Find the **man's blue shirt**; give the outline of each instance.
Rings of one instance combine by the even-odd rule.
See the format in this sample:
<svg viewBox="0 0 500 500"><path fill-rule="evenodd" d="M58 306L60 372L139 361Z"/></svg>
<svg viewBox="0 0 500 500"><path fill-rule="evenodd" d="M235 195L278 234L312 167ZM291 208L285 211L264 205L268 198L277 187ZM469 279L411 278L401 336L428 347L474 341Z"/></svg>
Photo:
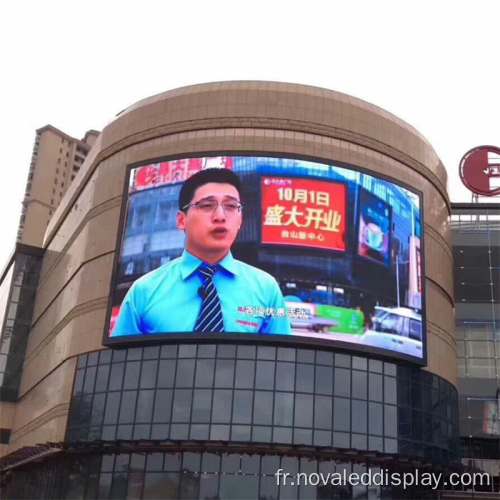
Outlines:
<svg viewBox="0 0 500 500"><path fill-rule="evenodd" d="M182 256L145 275L133 284L125 298L111 337L131 335L192 332L201 309L202 299L197 290L204 285L204 280L197 270L204 263L185 250ZM225 332L234 333L292 334L291 327L284 298L275 279L266 272L234 259L231 253L226 256L219 264L220 268L214 275L213 281L218 293L222 309ZM277 316L280 310L285 312L284 316Z"/></svg>

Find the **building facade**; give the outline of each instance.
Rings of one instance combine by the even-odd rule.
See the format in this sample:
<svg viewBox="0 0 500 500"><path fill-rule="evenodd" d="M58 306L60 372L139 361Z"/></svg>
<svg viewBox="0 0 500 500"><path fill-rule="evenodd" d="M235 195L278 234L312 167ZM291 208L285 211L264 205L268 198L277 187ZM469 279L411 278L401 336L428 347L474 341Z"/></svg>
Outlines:
<svg viewBox="0 0 500 500"><path fill-rule="evenodd" d="M451 471L460 464L452 251L450 219L451 208L446 189L446 171L430 145L415 129L378 107L336 92L299 85L258 82L230 82L194 86L159 94L129 107L103 130L45 229L43 257L17 398L12 409L8 443L1 463L3 484L11 498L413 498L434 498L432 492L384 487L277 484L275 474L280 468L296 480L299 473L415 470L419 467ZM270 339L218 341L183 340L102 347L117 251L131 257L118 274L124 289L130 276L161 264L166 255L163 246L148 260L143 251L166 226L147 233L149 240L142 242L118 240L130 167L176 158L222 155L299 158L331 164L349 165L422 192L425 271L422 278L425 295L426 367L368 350L337 349L327 345L283 344ZM143 236L145 226L152 225L163 204L173 203L167 198L133 203L129 237ZM286 264L271 254L256 251L255 260L286 270ZM255 238L251 225L242 237ZM400 252L404 262L407 250L403 241ZM247 186L257 181L249 171ZM405 226L403 215L396 227Z"/></svg>
<svg viewBox="0 0 500 500"><path fill-rule="evenodd" d="M452 209L453 248L455 271L456 328L458 350L458 381L460 416L461 452L463 463L489 473L495 480L495 487L498 492L500 477L500 399L499 395L500 377L500 204L490 203L453 204Z"/></svg>
<svg viewBox="0 0 500 500"><path fill-rule="evenodd" d="M0 323L2 327L0 334L1 343L0 356L0 450L2 456L7 452L14 415L15 405L18 399L18 392L29 333L34 303L43 254L43 249L18 243L0 278Z"/></svg>
<svg viewBox="0 0 500 500"><path fill-rule="evenodd" d="M82 140L75 139L54 127L48 125L37 130L32 155L24 197L23 205L17 238L18 242L27 245L39 247L43 246L43 239L50 220L67 190L79 171L89 151L100 133L93 130L88 131Z"/></svg>

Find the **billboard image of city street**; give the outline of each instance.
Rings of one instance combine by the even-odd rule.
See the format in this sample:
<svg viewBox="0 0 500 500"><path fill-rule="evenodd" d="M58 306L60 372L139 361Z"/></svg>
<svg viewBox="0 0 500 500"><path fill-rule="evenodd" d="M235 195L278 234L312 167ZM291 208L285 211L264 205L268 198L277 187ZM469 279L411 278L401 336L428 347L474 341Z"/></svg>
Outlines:
<svg viewBox="0 0 500 500"><path fill-rule="evenodd" d="M242 227L230 251L234 259L268 273L277 283L284 299L283 307L274 308L264 303L232 303L233 310L223 311L225 325L237 316L239 331L224 330L219 334L262 335L259 328L271 316L289 316L291 330L285 339L267 330L267 338L274 341L303 339L361 350L374 350L425 363L424 293L422 261L422 195L393 182L363 172L356 168L310 161L297 158L226 156L209 157L176 159L130 169L130 180L123 212L123 224L115 272L106 341L119 342L140 336L199 335L186 323L180 328L155 327L148 318L138 318L134 329L130 331L120 319L120 313L134 283L156 276L160 268L165 272L185 253L185 234L176 227L179 192L185 180L200 171L213 168L232 170L241 179ZM201 298L195 294L190 299L193 309L201 309ZM176 298L172 294L170 306L175 308ZM168 314L169 306L167 302L164 307Z"/></svg>

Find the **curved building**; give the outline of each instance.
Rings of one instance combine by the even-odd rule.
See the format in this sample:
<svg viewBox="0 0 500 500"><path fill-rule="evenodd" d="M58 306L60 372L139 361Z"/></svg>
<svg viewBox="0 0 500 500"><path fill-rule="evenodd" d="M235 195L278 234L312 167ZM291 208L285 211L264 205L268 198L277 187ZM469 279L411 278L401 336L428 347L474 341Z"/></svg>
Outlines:
<svg viewBox="0 0 500 500"><path fill-rule="evenodd" d="M262 82L221 82L180 88L147 98L124 110L102 131L47 227L34 305L18 386L10 392L11 436L0 463L9 498L407 498L422 498L422 491L383 486L305 484L301 474L400 472L422 469L450 472L460 462L456 378L457 349L454 333L453 266L446 170L429 143L413 127L374 105L334 91L300 85ZM238 304L240 331L201 336L181 330L149 335L113 331L124 298L136 280L182 255L184 237L175 227L180 184L194 172L213 167L233 169L243 182L244 225L232 252L235 257L274 276L282 292L293 335L262 335L252 330L259 304ZM288 474L288 481L278 484L277 471Z"/></svg>

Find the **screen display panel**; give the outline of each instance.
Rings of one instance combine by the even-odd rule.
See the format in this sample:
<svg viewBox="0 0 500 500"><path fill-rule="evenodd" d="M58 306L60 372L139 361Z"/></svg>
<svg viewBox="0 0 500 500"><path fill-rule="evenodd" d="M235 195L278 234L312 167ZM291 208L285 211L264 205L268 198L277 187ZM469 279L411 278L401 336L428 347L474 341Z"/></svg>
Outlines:
<svg viewBox="0 0 500 500"><path fill-rule="evenodd" d="M323 344L388 355L425 363L425 349L422 223L422 198L420 194L400 185L364 172L354 166L328 164L295 158L234 156L213 156L200 158L184 158L131 168L123 210L122 224L105 334L105 344L152 339L157 340L189 337L266 339L270 341Z"/></svg>
<svg viewBox="0 0 500 500"><path fill-rule="evenodd" d="M390 262L391 220L391 206L365 190L360 192L359 221L358 250L358 254L363 257L382 264L388 266Z"/></svg>

